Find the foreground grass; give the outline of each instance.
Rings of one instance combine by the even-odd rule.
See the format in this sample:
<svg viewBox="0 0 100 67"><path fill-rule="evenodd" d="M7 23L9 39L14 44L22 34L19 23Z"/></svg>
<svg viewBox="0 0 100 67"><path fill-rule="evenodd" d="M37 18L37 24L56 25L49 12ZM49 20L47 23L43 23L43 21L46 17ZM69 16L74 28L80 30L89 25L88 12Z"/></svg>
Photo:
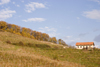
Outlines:
<svg viewBox="0 0 100 67"><path fill-rule="evenodd" d="M20 46L8 44L4 42L0 41L0 67L75 67L79 66L79 64L65 61L66 62L51 59L48 57L46 57L37 53L36 54L36 49L25 46L21 47L23 46Z"/></svg>
<svg viewBox="0 0 100 67"><path fill-rule="evenodd" d="M6 53L0 52L0 66L3 67L34 67L32 66L37 67L60 67L64 66L56 63L58 62L49 62L48 60L44 60L40 58L36 58L31 56L22 56L21 54L21 56L13 54Z"/></svg>
<svg viewBox="0 0 100 67"><path fill-rule="evenodd" d="M9 66L8 67L11 67L11 65L15 67L32 67L34 64L34 67L39 67L37 66L42 67L85 67L83 66L90 67L99 67L100 65L100 50L89 51L73 49L69 48L65 48L65 49L61 46L57 44L54 44L49 42L39 41L24 37L18 35L12 34L8 32L0 32L0 63L3 67L7 67L5 66L4 66L5 64ZM10 40L11 44L7 44L6 41ZM24 45L20 45L20 42L23 42ZM28 43L28 47L27 45Z"/></svg>

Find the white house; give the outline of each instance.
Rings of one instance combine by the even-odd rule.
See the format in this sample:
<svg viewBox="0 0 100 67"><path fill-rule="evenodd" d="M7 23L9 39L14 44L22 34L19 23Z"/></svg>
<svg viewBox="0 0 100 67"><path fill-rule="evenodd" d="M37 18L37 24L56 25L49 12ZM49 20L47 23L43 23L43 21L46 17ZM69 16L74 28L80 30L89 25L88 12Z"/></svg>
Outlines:
<svg viewBox="0 0 100 67"><path fill-rule="evenodd" d="M92 48L93 49L95 44L93 43L95 42L77 42L76 44L76 48L79 49L83 49L84 48L88 49Z"/></svg>

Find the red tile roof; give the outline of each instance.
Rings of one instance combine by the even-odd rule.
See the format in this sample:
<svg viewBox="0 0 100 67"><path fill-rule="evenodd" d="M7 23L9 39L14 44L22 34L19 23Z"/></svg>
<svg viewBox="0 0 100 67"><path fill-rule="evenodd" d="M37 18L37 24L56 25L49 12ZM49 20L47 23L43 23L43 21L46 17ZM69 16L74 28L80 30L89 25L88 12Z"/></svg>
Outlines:
<svg viewBox="0 0 100 67"><path fill-rule="evenodd" d="M77 41L76 46L79 45L94 45L94 42L78 42Z"/></svg>

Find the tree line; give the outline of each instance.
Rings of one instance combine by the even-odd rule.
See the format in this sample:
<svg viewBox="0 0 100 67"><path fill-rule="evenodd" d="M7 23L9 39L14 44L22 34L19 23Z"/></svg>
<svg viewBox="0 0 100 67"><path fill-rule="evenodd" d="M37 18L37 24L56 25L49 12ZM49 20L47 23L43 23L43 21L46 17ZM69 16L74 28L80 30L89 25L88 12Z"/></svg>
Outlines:
<svg viewBox="0 0 100 67"><path fill-rule="evenodd" d="M14 24L10 24L4 21L0 21L0 29L2 29L2 30L16 34L21 35L25 37L26 37L39 40L42 41L46 41L56 43L56 44L67 45L62 39L58 39L57 41L56 37L50 37L48 34L39 32L38 31L34 31L28 28L22 27L19 26Z"/></svg>

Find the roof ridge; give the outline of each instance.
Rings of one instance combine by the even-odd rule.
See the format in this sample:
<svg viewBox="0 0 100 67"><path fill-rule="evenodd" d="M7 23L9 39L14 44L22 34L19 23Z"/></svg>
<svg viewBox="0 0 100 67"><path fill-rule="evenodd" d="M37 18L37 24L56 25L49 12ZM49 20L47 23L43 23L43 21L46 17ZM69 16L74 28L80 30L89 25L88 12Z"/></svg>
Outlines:
<svg viewBox="0 0 100 67"><path fill-rule="evenodd" d="M94 45L94 42L77 42L76 45Z"/></svg>

